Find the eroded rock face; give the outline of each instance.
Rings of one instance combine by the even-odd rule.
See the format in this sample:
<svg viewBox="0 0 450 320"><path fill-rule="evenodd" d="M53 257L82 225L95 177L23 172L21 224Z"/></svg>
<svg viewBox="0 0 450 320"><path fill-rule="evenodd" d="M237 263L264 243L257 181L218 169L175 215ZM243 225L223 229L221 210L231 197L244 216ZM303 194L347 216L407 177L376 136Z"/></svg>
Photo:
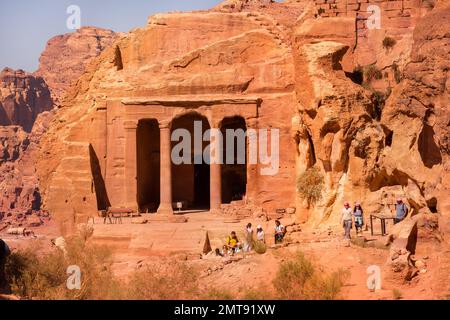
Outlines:
<svg viewBox="0 0 450 320"><path fill-rule="evenodd" d="M56 101L59 101L70 86L72 82L76 81L83 73L86 67L92 59L98 56L103 50L114 42L118 35L114 31L99 28L89 27L83 27L75 32L57 36L49 40L45 49L40 58L40 63L39 68L35 74L43 78L49 87Z"/></svg>
<svg viewBox="0 0 450 320"><path fill-rule="evenodd" d="M42 112L51 110L53 107L53 103L48 86L42 78L28 74L22 70L15 71L6 67L0 74L0 126L18 125L22 127L26 132L30 132L38 114Z"/></svg>
<svg viewBox="0 0 450 320"><path fill-rule="evenodd" d="M373 83L366 83L364 87L357 83L347 64L355 66L365 53L358 50L360 38L352 26L354 19L334 15L321 19L308 19L297 29L295 39L298 52L296 56L297 78L296 82L299 105L299 115L294 118L299 155L297 169L300 174L316 164L321 170L326 182L322 198L312 206L299 197L298 217L302 221L309 221L315 225L325 225L330 222L337 223L343 201L360 201L367 212L392 214L395 197L401 197L407 200L411 210L411 214L437 212L448 214L448 198L442 195L448 192L448 183L444 182L448 176L448 124L449 120L448 97L448 67L449 25L443 22L449 18L449 7L442 2L436 8L423 17L417 16L410 20L409 32L399 25L403 39L413 39L410 44L396 49L404 51L396 56L396 64L404 66L403 79L397 84L385 79L381 80L390 85L392 91L385 102L379 100L380 92L375 91ZM377 56L384 62L390 54L383 53ZM416 14L424 14L428 11L417 7ZM442 21L436 24L429 21ZM377 55L376 49L371 55Z"/></svg>
<svg viewBox="0 0 450 320"><path fill-rule="evenodd" d="M41 211L42 197L39 179L36 173L36 165L35 158L41 136L46 132L53 115L52 110L73 82L85 71L85 67L109 45L114 41L117 35L109 30L88 27L81 29L74 33L58 36L49 41L46 49L41 56L39 69L33 76L21 70L15 71L7 68L0 73L0 174L2 178L0 182L0 218L2 225L27 226L27 223L37 226L40 216L47 213Z"/></svg>
<svg viewBox="0 0 450 320"><path fill-rule="evenodd" d="M11 132L11 136L7 137L5 141L7 145L15 141L18 144L14 146L14 158L10 158L10 161L5 161L0 164L0 174L2 178L0 182L0 229L9 226L27 226L27 220L36 221L36 216L47 215L41 209L41 202L42 198L39 183L39 179L36 172L34 155L39 148L38 144L43 134L47 130L51 117L51 112L44 112L39 115L31 133L27 134L17 127L4 127L0 129L1 135L5 133ZM3 154L11 154L8 151Z"/></svg>
<svg viewBox="0 0 450 320"><path fill-rule="evenodd" d="M448 22L450 15L450 6L437 7L419 22L414 33L414 44L410 60L404 72L404 80L395 88L384 109L381 121L390 134L390 147L386 149L380 162L395 181L405 187L412 185L422 197L412 199L415 207L423 208L428 206L433 211L438 211L445 215L450 214L449 182L450 163L449 159L450 149L450 134L448 126L450 122L449 97L450 88L448 51L450 47L450 26Z"/></svg>
<svg viewBox="0 0 450 320"><path fill-rule="evenodd" d="M22 128L17 126L0 126L0 165L9 162L16 161L24 150L25 150L29 143L26 132L24 132Z"/></svg>
<svg viewBox="0 0 450 320"><path fill-rule="evenodd" d="M345 201L361 201L366 212L389 212L391 201L400 195L409 203L412 213L436 211L447 214L446 195L448 191L448 64L448 24L443 22L432 27L424 21L448 19L448 9L440 3L425 19L420 17L430 11L415 0L399 7L400 1L381 1L382 15L389 22L379 30L366 30L363 12L368 4L336 2L336 9L330 3L294 1L285 2L229 0L209 11L155 15L149 18L148 24L125 35L85 67L85 72L71 89L34 154L43 202L66 226L97 211L99 203L98 181L102 187L100 192L117 206L130 206L136 198L132 187L135 183L132 167L135 142L131 143L140 115L161 120L162 128L189 108L205 116L212 127L231 114L245 117L247 126L254 128L280 128L280 174L272 178L257 176L258 166L248 168L246 201L253 207L275 212L275 208L297 206L296 214L299 220L322 226L339 225L341 205ZM316 203L308 203L295 192L295 179L315 165L325 180L322 196ZM73 68L55 75L43 75L50 69L63 70L53 53L43 55L39 72L55 86L54 95L59 96L72 74L82 74L81 69ZM355 70L362 64L370 64L387 72L366 87L367 74L358 75ZM73 39L62 37L50 42L48 52L55 52L62 42L70 54ZM394 37L397 43L392 49L382 48L385 37ZM253 101L259 101L258 112L251 115ZM102 46L95 35L92 43ZM384 90L382 99L378 90ZM319 10L323 4L325 12Z"/></svg>

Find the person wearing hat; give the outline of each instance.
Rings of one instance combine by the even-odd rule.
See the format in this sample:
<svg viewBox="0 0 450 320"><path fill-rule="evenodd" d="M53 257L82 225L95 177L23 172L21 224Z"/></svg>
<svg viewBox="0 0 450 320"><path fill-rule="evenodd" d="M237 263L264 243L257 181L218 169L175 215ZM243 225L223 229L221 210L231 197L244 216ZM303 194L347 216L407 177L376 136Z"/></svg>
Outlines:
<svg viewBox="0 0 450 320"><path fill-rule="evenodd" d="M398 198L395 206L396 212L396 217L394 220L394 224L396 224L400 222L405 219L408 213L408 208L401 198Z"/></svg>
<svg viewBox="0 0 450 320"><path fill-rule="evenodd" d="M357 236L359 234L357 233L362 233L362 228L364 224L363 214L363 210L360 202L356 202L353 211L354 220L356 231Z"/></svg>
<svg viewBox="0 0 450 320"><path fill-rule="evenodd" d="M352 224L352 219L353 215L352 210L348 201L344 203L344 207L342 210L342 215L341 222L343 226L345 234L344 232L344 235L345 239L351 239L350 230L351 232Z"/></svg>
<svg viewBox="0 0 450 320"><path fill-rule="evenodd" d="M256 232L257 231L256 235L257 241L264 243L265 243L265 235L263 229L261 225L259 225L258 224Z"/></svg>
<svg viewBox="0 0 450 320"><path fill-rule="evenodd" d="M247 252L251 251L253 248L253 236L254 232L252 228L252 224L250 223L248 223L244 231L245 232L245 236L244 251Z"/></svg>

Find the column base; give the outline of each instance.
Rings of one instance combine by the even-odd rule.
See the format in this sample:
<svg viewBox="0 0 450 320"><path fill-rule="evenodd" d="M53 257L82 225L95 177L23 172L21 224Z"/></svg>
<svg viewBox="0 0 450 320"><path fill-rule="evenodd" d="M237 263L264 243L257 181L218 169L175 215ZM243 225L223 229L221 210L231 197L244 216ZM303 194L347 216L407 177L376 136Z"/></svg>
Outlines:
<svg viewBox="0 0 450 320"><path fill-rule="evenodd" d="M208 211L212 214L223 214L223 213L222 209L218 208L214 208L213 210L213 208Z"/></svg>
<svg viewBox="0 0 450 320"><path fill-rule="evenodd" d="M157 215L173 215L174 213L171 204L170 205L166 204L161 204L158 209L157 211Z"/></svg>

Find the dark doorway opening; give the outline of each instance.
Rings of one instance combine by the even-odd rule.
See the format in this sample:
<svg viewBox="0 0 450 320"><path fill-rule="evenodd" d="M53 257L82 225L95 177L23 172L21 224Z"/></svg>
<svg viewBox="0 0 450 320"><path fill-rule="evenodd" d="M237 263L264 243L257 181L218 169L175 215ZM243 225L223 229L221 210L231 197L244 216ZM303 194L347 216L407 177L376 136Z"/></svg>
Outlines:
<svg viewBox="0 0 450 320"><path fill-rule="evenodd" d="M210 168L209 164L205 163L203 157L203 152L209 144L209 141L203 141L203 135L210 127L208 120L204 117L195 112L186 114L173 120L172 125L172 133L178 129L183 129L189 131L190 141L190 159L189 163L175 164L172 160L172 198L174 203L181 202L183 205L182 210L209 210L210 206ZM195 139L200 142L201 150L194 150ZM184 140L181 138L177 141L172 141L172 149ZM197 133L197 137L194 131L195 124L202 130ZM194 163L196 158L198 162L201 160L201 163ZM184 152L180 152L180 156L184 156Z"/></svg>
<svg viewBox="0 0 450 320"><path fill-rule="evenodd" d="M158 121L153 119L139 121L137 132L137 193L139 212L149 212L153 213L157 211L160 201L160 134Z"/></svg>
<svg viewBox="0 0 450 320"><path fill-rule="evenodd" d="M247 178L247 139L246 135L242 136L242 133L246 133L247 128L244 118L238 116L234 117L224 118L221 124L221 130L223 137L223 153L224 163L221 167L222 183L222 203L230 203L234 201L242 200L246 194ZM227 150L232 153L232 160L227 154Z"/></svg>

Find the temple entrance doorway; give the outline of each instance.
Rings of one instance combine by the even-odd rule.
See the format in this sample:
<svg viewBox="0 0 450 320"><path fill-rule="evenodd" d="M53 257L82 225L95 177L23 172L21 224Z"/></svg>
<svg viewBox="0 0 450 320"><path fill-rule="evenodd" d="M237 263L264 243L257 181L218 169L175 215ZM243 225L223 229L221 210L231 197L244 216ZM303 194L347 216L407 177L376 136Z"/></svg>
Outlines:
<svg viewBox="0 0 450 320"><path fill-rule="evenodd" d="M153 213L157 211L160 201L160 133L158 121L154 119L147 119L139 121L137 131L137 197L139 212L144 213L146 212Z"/></svg>
<svg viewBox="0 0 450 320"><path fill-rule="evenodd" d="M202 138L206 130L210 129L209 121L198 113L192 112L174 119L172 123L172 133L178 129L184 129L186 134L189 131L190 141L182 141L190 144L189 154L188 158L190 159L189 163L176 164L172 160L172 198L174 203L181 202L183 205L182 210L209 210L210 206L210 166L203 159L203 151L209 144L208 140L204 142ZM171 150L184 139L180 138L176 141L172 141L172 146ZM195 139L201 139L198 150L195 150ZM194 125L202 128L194 132ZM183 158L186 156L182 151L178 154Z"/></svg>
<svg viewBox="0 0 450 320"><path fill-rule="evenodd" d="M222 203L230 203L234 201L242 200L246 194L247 178L247 138L245 134L247 129L245 119L238 116L224 118L220 127L223 137L223 151L224 163L221 167L222 183ZM227 159L227 147L229 152L232 151L232 159ZM227 135L227 128L229 130Z"/></svg>

